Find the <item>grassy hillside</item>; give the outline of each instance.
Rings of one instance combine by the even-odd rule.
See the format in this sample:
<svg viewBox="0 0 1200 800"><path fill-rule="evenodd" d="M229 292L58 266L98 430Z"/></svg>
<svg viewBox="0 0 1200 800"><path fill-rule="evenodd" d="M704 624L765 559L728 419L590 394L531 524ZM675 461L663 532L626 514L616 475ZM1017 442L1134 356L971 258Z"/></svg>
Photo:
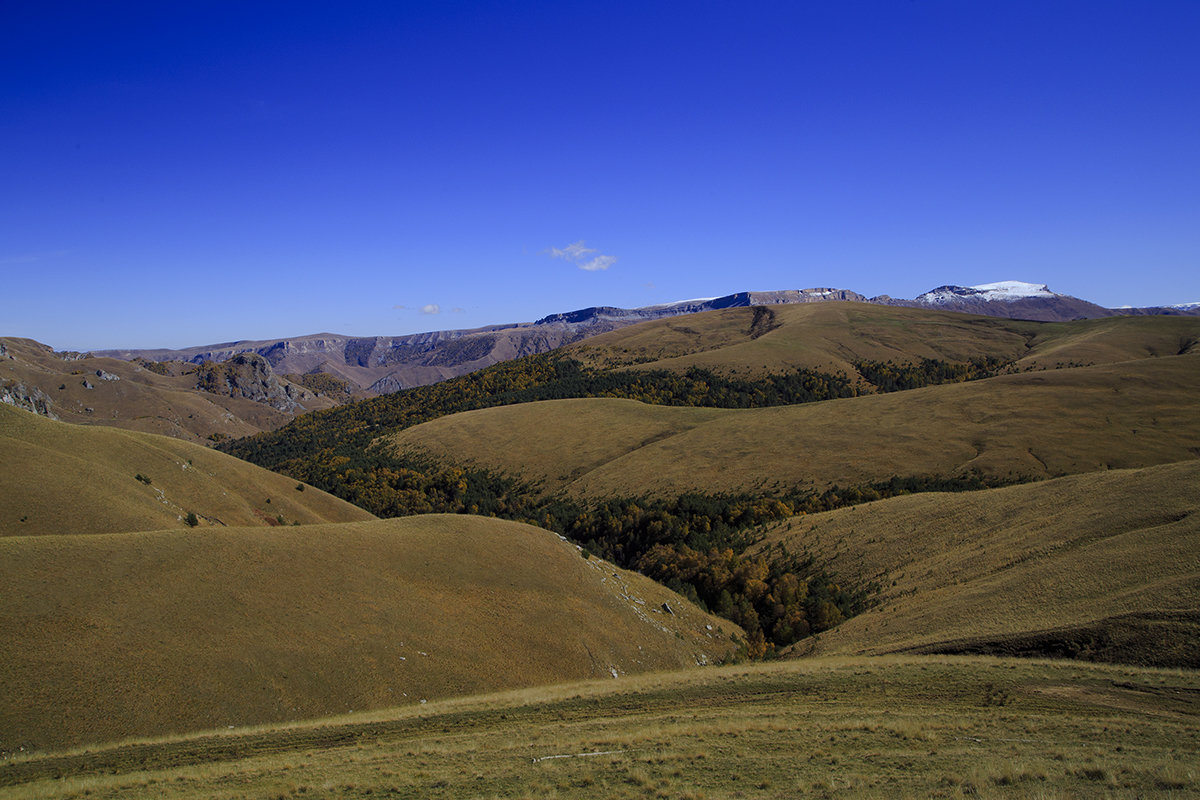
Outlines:
<svg viewBox="0 0 1200 800"><path fill-rule="evenodd" d="M855 374L855 361L893 361L897 363L928 359L958 362L989 356L1013 362L1018 369L1054 367L1059 364L1100 364L1163 355L1174 355L1197 349L1200 338L1200 319L1180 317L1125 317L1057 323L1030 322L926 310L840 302L730 309L650 322L603 334L566 348L563 352L588 364L607 368L668 369L679 371L696 366L726 374L773 374L799 368Z"/></svg>
<svg viewBox="0 0 1200 800"><path fill-rule="evenodd" d="M169 528L186 529L185 517L193 512L199 526L301 524L371 519L373 515L312 487L298 490L298 482L204 447L167 437L97 426L83 426L54 421L5 404L0 405L0 536L107 533Z"/></svg>
<svg viewBox="0 0 1200 800"><path fill-rule="evenodd" d="M778 543L819 553L840 574L858 575L883 587L874 608L797 647L800 653L874 654L904 651L977 652L1056 655L1149 664L1200 667L1200 460L1184 463L1072 476L1040 483L959 494L916 494L793 519L774 528L758 546L769 550Z"/></svg>
<svg viewBox="0 0 1200 800"><path fill-rule="evenodd" d="M202 368L192 364L142 364L111 358L81 357L77 354L56 354L51 348L28 339L0 338L0 396L7 394L18 404L66 422L112 427L171 436L193 442L209 442L277 428L304 411L329 408L336 400L291 386L296 406L291 412L278 402L275 406L243 397L202 390L198 384L213 371L227 371L229 367ZM275 390L288 387L281 380Z"/></svg>
<svg viewBox="0 0 1200 800"><path fill-rule="evenodd" d="M0 762L0 797L303 798L307 797L490 798L834 798L958 797L1182 798L1200 792L1200 738L1195 724L1200 686L1195 673L1073 663L933 657L822 659L643 676L447 702L282 728L224 731L182 740L151 742Z"/></svg>
<svg viewBox="0 0 1200 800"><path fill-rule="evenodd" d="M707 615L645 578L581 556L576 547L539 528L477 517L434 515L395 520L269 529L235 528L82 536L0 538L0 739L3 749L58 747L125 737L301 719L373 708L413 705L428 699L686 666L720 660L731 653L736 626Z"/></svg>
<svg viewBox="0 0 1200 800"><path fill-rule="evenodd" d="M533 480L545 492L564 490L578 497L672 495L687 491L738 491L777 487L855 485L899 475L951 475L971 471L1003 477L1041 478L1072 473L1182 461L1200 454L1200 353L1083 368L1024 373L896 393L773 408L738 410L644 407L625 401L593 399L559 401L480 410L434 420L391 436L390 443L400 450L414 449L454 463L468 463Z"/></svg>

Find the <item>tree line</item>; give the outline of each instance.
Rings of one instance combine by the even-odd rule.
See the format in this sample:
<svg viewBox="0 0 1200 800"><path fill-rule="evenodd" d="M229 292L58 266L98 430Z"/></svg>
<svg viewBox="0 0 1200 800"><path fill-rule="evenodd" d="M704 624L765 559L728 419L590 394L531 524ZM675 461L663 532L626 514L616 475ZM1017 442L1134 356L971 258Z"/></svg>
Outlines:
<svg viewBox="0 0 1200 800"><path fill-rule="evenodd" d="M221 444L219 449L318 487L384 518L438 512L477 514L527 522L564 535L592 554L652 577L709 610L740 624L747 632L746 654L758 658L864 610L873 587L849 584L825 573L809 554L753 548L768 524L800 513L812 513L917 491L959 491L996 485L977 475L953 477L901 477L859 486L746 494L683 494L674 498L614 498L586 504L566 497L547 497L511 478L483 470L438 463L372 443L380 437L444 415L481 408L540 400L591 397L617 397L664 405L751 408L856 396L861 390L847 375L805 370L753 379L732 378L694 367L684 372L597 370L554 352L498 364L461 377L304 415L275 431ZM858 362L855 369L878 391L897 391L931 383L974 379L997 373L1005 364L990 358L963 365L929 360L900 366L889 362Z"/></svg>

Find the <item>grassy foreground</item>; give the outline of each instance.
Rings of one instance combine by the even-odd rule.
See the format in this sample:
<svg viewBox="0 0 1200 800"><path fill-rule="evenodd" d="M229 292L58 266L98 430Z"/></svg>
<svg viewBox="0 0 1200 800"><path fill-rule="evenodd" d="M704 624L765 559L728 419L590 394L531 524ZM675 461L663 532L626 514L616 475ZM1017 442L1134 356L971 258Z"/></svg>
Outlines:
<svg viewBox="0 0 1200 800"><path fill-rule="evenodd" d="M0 764L0 797L171 797L175 798L484 797L750 798L833 797L1185 797L1200 791L1200 676L1193 672L1060 662L944 657L821 659L665 673L434 703L416 708L326 720L312 725L217 732L192 738L126 744L77 753L11 757Z"/></svg>

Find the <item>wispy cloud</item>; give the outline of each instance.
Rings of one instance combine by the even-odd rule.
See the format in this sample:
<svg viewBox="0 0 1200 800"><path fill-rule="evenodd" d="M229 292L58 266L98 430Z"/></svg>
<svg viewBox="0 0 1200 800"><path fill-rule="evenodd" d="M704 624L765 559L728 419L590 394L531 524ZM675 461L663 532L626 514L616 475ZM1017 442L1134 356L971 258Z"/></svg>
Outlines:
<svg viewBox="0 0 1200 800"><path fill-rule="evenodd" d="M597 252L595 249L587 248L584 241L580 241L570 244L563 248L550 248L549 252L552 257L566 259L572 261L578 261L590 254Z"/></svg>
<svg viewBox="0 0 1200 800"><path fill-rule="evenodd" d="M613 256L601 255L578 265L581 270L590 271L598 271L607 270L617 259Z"/></svg>
<svg viewBox="0 0 1200 800"><path fill-rule="evenodd" d="M416 312L426 315L437 315L444 311L438 303L429 303L418 307L399 304L391 306L393 310L400 311ZM456 313L462 312L463 308L456 308L450 309L451 312Z"/></svg>
<svg viewBox="0 0 1200 800"><path fill-rule="evenodd" d="M596 249L586 247L585 242L581 240L560 248L550 248L546 251L551 257L566 260L576 265L579 269L587 271L601 271L606 270L618 260L615 256L605 255L592 255L599 253Z"/></svg>

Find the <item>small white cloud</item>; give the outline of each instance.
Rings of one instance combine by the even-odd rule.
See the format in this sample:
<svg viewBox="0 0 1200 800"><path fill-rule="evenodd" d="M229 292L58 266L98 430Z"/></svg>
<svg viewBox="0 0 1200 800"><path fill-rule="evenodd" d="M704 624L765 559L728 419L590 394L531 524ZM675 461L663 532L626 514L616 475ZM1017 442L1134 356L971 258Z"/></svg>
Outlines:
<svg viewBox="0 0 1200 800"><path fill-rule="evenodd" d="M402 305L394 305L392 310L406 310L408 306Z"/></svg>
<svg viewBox="0 0 1200 800"><path fill-rule="evenodd" d="M576 262L580 261L589 254L597 252L595 249L587 248L582 239L563 248L550 248L549 251L551 257L564 259Z"/></svg>
<svg viewBox="0 0 1200 800"><path fill-rule="evenodd" d="M557 258L569 261L575 264L579 269L587 271L601 271L606 270L617 261L617 257L606 255L592 255L599 253L595 248L587 248L583 239L561 248L549 248L546 252L553 258Z"/></svg>
<svg viewBox="0 0 1200 800"><path fill-rule="evenodd" d="M460 307L455 307L451 309L451 313L465 313L465 309Z"/></svg>
<svg viewBox="0 0 1200 800"><path fill-rule="evenodd" d="M607 270L617 259L612 256L602 255L585 262L579 264L579 268L586 271L598 271Z"/></svg>
<svg viewBox="0 0 1200 800"><path fill-rule="evenodd" d="M434 315L439 314L441 310L439 304L426 304L420 308L421 313L429 315Z"/></svg>

